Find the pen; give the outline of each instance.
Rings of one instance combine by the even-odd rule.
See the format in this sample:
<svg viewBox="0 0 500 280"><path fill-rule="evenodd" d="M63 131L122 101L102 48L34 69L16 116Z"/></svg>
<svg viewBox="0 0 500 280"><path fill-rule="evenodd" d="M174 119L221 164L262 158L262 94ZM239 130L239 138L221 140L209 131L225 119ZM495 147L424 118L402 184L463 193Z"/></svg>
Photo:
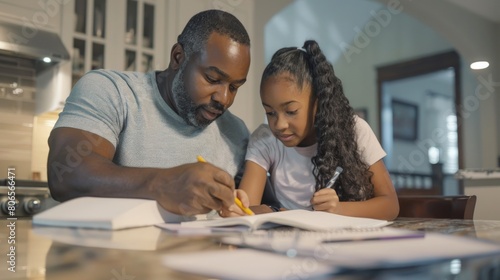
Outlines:
<svg viewBox="0 0 500 280"><path fill-rule="evenodd" d="M237 198L239 197L235 197L234 200L235 204L243 211L247 214L250 215L255 215L253 211L252 210L248 208L243 206L242 202ZM206 162L206 160L200 155L197 156L197 161L200 162Z"/></svg>
<svg viewBox="0 0 500 280"><path fill-rule="evenodd" d="M333 187L334 184L340 174L343 170L343 168L341 167L337 167L333 176L327 184L325 188L329 188Z"/></svg>

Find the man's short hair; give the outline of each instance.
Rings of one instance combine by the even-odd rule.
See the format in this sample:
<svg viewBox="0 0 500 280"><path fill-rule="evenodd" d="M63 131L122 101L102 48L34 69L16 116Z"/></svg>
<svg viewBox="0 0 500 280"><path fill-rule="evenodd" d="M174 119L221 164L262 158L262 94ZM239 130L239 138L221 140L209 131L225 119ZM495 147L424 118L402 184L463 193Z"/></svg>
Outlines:
<svg viewBox="0 0 500 280"><path fill-rule="evenodd" d="M201 51L207 42L209 36L214 32L230 37L233 40L241 44L249 46L250 44L250 39L246 30L241 22L236 17L229 13L219 10L206 10L195 15L190 19L177 40L182 46L186 54L186 57L190 57L193 53L197 53Z"/></svg>

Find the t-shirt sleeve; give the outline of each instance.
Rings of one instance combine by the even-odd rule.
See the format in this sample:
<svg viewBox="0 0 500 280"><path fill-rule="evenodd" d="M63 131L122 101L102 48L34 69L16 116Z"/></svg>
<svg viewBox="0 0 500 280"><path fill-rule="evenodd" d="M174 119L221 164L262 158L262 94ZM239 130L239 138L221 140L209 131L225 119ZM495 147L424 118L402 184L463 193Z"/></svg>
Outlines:
<svg viewBox="0 0 500 280"><path fill-rule="evenodd" d="M124 106L119 92L116 85L116 78L111 77L110 73L99 71L91 71L86 74L76 83L67 99L63 110L60 114L54 128L61 127L69 127L84 130L98 135L108 140L116 147L119 135L124 122Z"/></svg>
<svg viewBox="0 0 500 280"><path fill-rule="evenodd" d="M276 140L274 136L267 125L261 124L251 135L247 149L245 160L251 161L257 164L263 168L268 171L273 163L272 160L272 155L275 149L273 144Z"/></svg>
<svg viewBox="0 0 500 280"><path fill-rule="evenodd" d="M387 155L381 146L376 136L371 128L367 122L361 118L356 117L356 126L357 142L359 151L362 157L367 164L371 165L375 163Z"/></svg>

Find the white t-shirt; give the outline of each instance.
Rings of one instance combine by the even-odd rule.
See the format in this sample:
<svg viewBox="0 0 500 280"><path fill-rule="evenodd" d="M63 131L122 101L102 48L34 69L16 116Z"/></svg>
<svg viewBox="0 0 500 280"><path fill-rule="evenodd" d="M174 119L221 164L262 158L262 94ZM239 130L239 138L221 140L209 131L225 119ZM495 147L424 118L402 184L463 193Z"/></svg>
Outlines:
<svg viewBox="0 0 500 280"><path fill-rule="evenodd" d="M311 209L311 205L310 201L315 191L315 179L313 173L313 165L310 159L317 154L317 144L307 147L287 147L273 135L267 124L262 124L252 133L249 144L247 149L246 160L254 162L269 172L272 186L277 199L280 203L282 207L289 209ZM356 117L356 123L355 127L356 131L358 148L363 160L370 166L387 155L386 154L369 125L363 119Z"/></svg>

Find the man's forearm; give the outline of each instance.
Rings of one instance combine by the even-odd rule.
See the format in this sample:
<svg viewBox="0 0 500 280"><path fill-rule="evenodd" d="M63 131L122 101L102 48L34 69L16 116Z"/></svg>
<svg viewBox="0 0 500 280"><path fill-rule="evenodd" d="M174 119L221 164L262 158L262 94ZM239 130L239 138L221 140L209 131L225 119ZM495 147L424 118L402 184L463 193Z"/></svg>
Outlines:
<svg viewBox="0 0 500 280"><path fill-rule="evenodd" d="M123 167L115 164L106 159L101 159L96 155L88 155L78 166L72 167L68 166L56 160L49 161L48 170L49 185L52 195L56 200L63 201L77 197L84 196L121 197L154 198L151 191L155 172L159 172L159 170L151 168L143 168ZM164 174L169 172L165 169Z"/></svg>

